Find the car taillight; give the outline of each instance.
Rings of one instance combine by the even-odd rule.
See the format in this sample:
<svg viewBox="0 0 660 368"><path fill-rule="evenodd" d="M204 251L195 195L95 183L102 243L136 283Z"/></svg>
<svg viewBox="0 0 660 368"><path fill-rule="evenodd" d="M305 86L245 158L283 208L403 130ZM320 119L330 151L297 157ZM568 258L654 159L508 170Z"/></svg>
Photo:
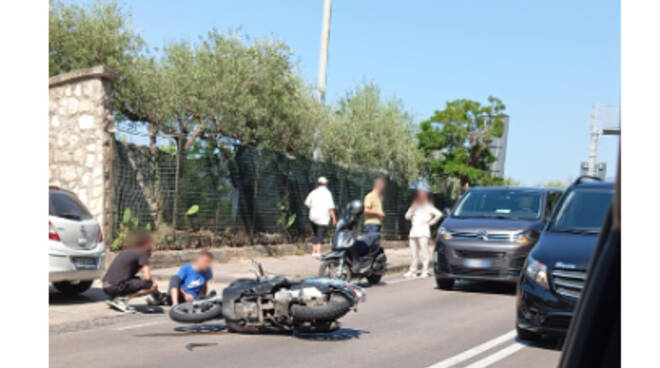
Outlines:
<svg viewBox="0 0 660 368"><path fill-rule="evenodd" d="M103 242L103 237L101 227L99 226L98 234L97 243L99 243Z"/></svg>
<svg viewBox="0 0 660 368"><path fill-rule="evenodd" d="M54 226L53 226L51 221L49 219L49 239L55 241L61 241L59 236L55 230Z"/></svg>

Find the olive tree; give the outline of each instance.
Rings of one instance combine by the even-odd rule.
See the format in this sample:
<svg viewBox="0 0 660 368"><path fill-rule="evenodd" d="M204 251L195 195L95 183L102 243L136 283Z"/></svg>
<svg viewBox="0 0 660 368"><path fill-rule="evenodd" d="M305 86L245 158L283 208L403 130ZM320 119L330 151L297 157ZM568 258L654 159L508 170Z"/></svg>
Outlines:
<svg viewBox="0 0 660 368"><path fill-rule="evenodd" d="M422 156L413 137L412 115L406 111L401 101L395 98L383 99L380 90L374 83L362 83L339 100L329 121L322 127L322 147L324 159L341 163L350 168L358 167L376 170L383 170L387 173L403 179L412 181L417 177Z"/></svg>

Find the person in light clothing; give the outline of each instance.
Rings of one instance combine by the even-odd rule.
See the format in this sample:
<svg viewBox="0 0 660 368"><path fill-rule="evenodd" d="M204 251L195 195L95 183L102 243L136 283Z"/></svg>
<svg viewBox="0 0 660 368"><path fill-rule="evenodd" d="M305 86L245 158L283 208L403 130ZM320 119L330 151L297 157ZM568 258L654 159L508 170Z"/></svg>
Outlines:
<svg viewBox="0 0 660 368"><path fill-rule="evenodd" d="M312 225L313 232L312 247L313 245L312 256L320 259L321 253L321 247L325 233L331 221L333 226L336 226L335 205L331 192L327 189L328 180L324 177L319 177L317 181L318 186L308 194L305 203L309 211L309 219Z"/></svg>
<svg viewBox="0 0 660 368"><path fill-rule="evenodd" d="M428 241L431 236L430 227L436 224L442 217L442 213L429 202L428 197L428 193L424 190L418 190L415 198L411 206L405 214L405 218L411 222L411 229L409 235L409 240L411 251L411 262L409 271L403 277L412 277L416 275L418 270L418 266L421 258L422 270L420 277L429 277L429 256Z"/></svg>

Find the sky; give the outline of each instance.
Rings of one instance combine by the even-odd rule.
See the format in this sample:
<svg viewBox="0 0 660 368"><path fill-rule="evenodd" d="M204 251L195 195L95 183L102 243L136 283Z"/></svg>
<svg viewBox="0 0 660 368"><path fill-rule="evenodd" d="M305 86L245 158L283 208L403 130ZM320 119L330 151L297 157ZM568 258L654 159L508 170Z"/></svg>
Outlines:
<svg viewBox="0 0 660 368"><path fill-rule="evenodd" d="M579 163L587 160L590 110L593 104L618 105L620 96L620 3L614 0L565 1L462 0L364 1L333 0L326 100L331 105L361 81L368 80L377 83L385 96L400 98L419 123L428 118L449 100L466 98L484 102L492 95L504 101L510 120L505 175L529 185L579 176ZM274 37L284 41L293 48L302 75L311 85L316 83L318 69L323 0L163 1L123 1L125 9L132 13L134 25L151 46L161 46L166 42L195 39L215 27L221 31L240 29L252 38ZM601 137L599 159L607 164L608 177L615 175L617 161L618 137Z"/></svg>

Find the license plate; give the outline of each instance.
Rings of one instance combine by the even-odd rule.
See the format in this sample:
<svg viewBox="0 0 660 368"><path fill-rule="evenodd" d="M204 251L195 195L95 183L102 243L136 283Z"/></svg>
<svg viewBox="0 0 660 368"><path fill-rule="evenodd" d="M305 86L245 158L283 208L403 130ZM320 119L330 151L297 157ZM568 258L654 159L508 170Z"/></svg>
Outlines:
<svg viewBox="0 0 660 368"><path fill-rule="evenodd" d="M472 268L488 268L492 266L492 261L488 260L478 259L465 259L463 262L464 266Z"/></svg>
<svg viewBox="0 0 660 368"><path fill-rule="evenodd" d="M92 258L74 257L73 259L72 257L72 262L77 269L97 269L98 259L96 258Z"/></svg>

